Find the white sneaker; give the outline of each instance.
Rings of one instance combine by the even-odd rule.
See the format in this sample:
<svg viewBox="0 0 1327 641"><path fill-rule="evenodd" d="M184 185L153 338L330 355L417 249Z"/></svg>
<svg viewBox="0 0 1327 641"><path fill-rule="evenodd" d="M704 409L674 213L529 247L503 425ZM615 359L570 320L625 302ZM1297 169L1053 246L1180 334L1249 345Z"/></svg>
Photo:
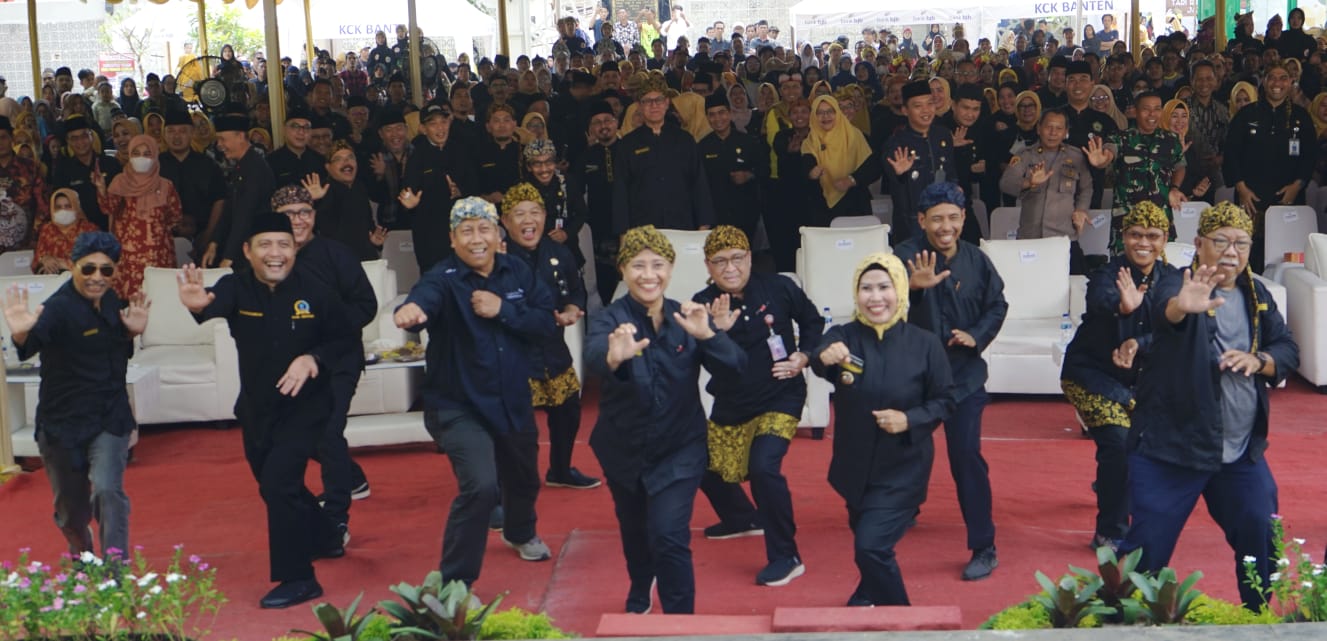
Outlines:
<svg viewBox="0 0 1327 641"><path fill-rule="evenodd" d="M523 543L517 544L510 541L504 535L500 537L507 546L518 551L519 555L522 560L535 562L549 560L551 557L551 552L547 545L537 536Z"/></svg>

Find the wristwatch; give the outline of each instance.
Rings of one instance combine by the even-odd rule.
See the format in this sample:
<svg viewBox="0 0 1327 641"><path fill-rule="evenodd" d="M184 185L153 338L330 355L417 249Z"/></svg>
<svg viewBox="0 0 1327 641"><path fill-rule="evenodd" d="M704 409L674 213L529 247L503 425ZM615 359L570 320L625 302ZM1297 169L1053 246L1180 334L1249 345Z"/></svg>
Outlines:
<svg viewBox="0 0 1327 641"><path fill-rule="evenodd" d="M1259 352L1254 354L1260 363L1260 370L1266 367L1266 366L1270 361L1270 357L1264 352Z"/></svg>

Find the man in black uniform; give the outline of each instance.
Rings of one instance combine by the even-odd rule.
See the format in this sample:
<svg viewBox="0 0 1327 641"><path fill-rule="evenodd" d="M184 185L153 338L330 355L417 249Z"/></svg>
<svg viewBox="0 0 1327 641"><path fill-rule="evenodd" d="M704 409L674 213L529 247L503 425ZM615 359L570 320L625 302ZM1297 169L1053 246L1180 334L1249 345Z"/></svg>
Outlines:
<svg viewBox="0 0 1327 641"><path fill-rule="evenodd" d="M545 214L545 234L552 240L566 247L574 257L578 270L586 262L579 247L578 236L585 222L584 201L569 196L577 190L574 184L569 184L569 178L556 168L557 161L555 143L546 139L537 139L524 146L522 154L530 184L540 193Z"/></svg>
<svg viewBox="0 0 1327 641"><path fill-rule="evenodd" d="M1068 134L1065 142L1086 151L1091 140L1095 138L1104 139L1119 131L1115 121L1106 113L1090 108L1090 99L1093 88L1091 70L1087 62L1081 61L1068 62L1066 84L1067 103L1061 109L1066 116ZM1105 180L1105 171L1088 164L1092 180L1091 208L1100 208Z"/></svg>
<svg viewBox="0 0 1327 641"><path fill-rule="evenodd" d="M277 190L271 200L272 210L289 218L297 249L297 270L309 275L339 296L350 324L361 329L373 321L377 313L378 301L360 261L347 246L335 240L314 235L318 214L311 194L301 185L288 185ZM351 459L344 435L349 407L364 367L363 350L358 343L353 350L340 355L328 365L333 396L333 405L325 433L313 458L321 464L324 491L322 496L323 512L342 533L343 544L349 541L348 525L350 500L369 498L370 488L362 468Z"/></svg>
<svg viewBox="0 0 1327 641"><path fill-rule="evenodd" d="M425 137L413 150L407 162L403 187L398 198L405 209L411 210L414 250L421 273L425 273L438 262L452 254L452 248L447 241L450 212L456 200L466 194L475 193L477 183L470 151L463 142L450 136L453 115L449 104L436 99L420 113L420 125Z"/></svg>
<svg viewBox="0 0 1327 641"><path fill-rule="evenodd" d="M600 100L591 105L587 126L588 137L591 142L581 156L581 162L573 163L573 171L582 190L574 193L577 199L583 197L594 244L594 254L599 297L605 306L610 302L619 278L615 262L617 250L617 235L613 229L613 197L615 174L613 161L614 148L618 141L618 122L608 101Z"/></svg>
<svg viewBox="0 0 1327 641"><path fill-rule="evenodd" d="M65 136L70 155L60 154L54 165L51 189L69 188L77 192L83 212L88 220L103 230L108 230L108 220L98 204L96 184L100 180L97 176L104 176L107 184L119 168L115 160L100 153L100 149L94 149L91 124L87 116L75 115L64 119Z"/></svg>
<svg viewBox="0 0 1327 641"><path fill-rule="evenodd" d="M935 110L928 81L919 80L906 84L903 89L904 112L908 123L887 139L883 151L883 158L887 164L885 176L893 204L893 222L890 240L902 241L922 233L915 214L919 209L921 190L934 183L958 182L951 132L942 125L934 122Z"/></svg>
<svg viewBox="0 0 1327 641"><path fill-rule="evenodd" d="M190 264L182 270L179 282L179 299L200 324L211 318L225 318L238 347L241 387L234 411L242 427L245 453L267 508L271 580L280 584L259 601L263 608L285 608L323 595L311 562L316 558L343 556L344 548L334 524L322 513L313 494L304 485L305 467L325 434L334 399L328 369L348 352L359 349L358 329L348 319L338 296L311 276L294 270L297 249L288 217L268 212L255 215L241 248L252 269L222 277L212 288L204 288L202 271Z"/></svg>
<svg viewBox="0 0 1327 641"><path fill-rule="evenodd" d="M1066 89L1067 72L1069 61L1066 57L1058 55L1051 59L1047 75L1046 85L1037 90L1037 94L1041 101L1043 110L1047 110L1061 107L1067 102Z"/></svg>
<svg viewBox="0 0 1327 641"><path fill-rule="evenodd" d="M982 115L982 108L985 103L979 84L964 84L959 87L949 114L946 118L946 125L953 133L955 163L959 184L966 194L974 183L978 184L979 194L967 194L969 209L962 235L963 240L977 245L981 239L981 229L970 209L972 201L979 197L986 203L998 203L998 171L987 171L988 167L997 168L1001 160L996 152L998 145L995 131L990 119ZM990 191L993 182L994 192Z"/></svg>
<svg viewBox="0 0 1327 641"><path fill-rule="evenodd" d="M377 217L378 224L389 230L404 230L412 228L413 217L410 211L402 206L397 198L404 184L407 160L413 152L413 145L409 139L408 129L401 111L393 108L387 108L380 114L378 124L378 136L381 142L381 150L370 158L369 162L372 172L372 180L368 183L372 200L378 204Z"/></svg>
<svg viewBox="0 0 1327 641"><path fill-rule="evenodd" d="M475 162L478 168L479 195L495 205L501 204L505 191L521 180L522 145L515 137L517 126L516 111L510 104L492 104L487 111L486 126L487 133L475 148Z"/></svg>
<svg viewBox="0 0 1327 641"><path fill-rule="evenodd" d="M217 145L227 160L237 164L228 178L226 201L221 218L203 256L203 268L212 266L218 258L222 267L244 262L242 248L246 239L244 235L255 213L266 210L274 189L272 171L260 153L252 147L247 136L249 117L231 112L214 118L214 125L217 132Z"/></svg>
<svg viewBox="0 0 1327 641"><path fill-rule="evenodd" d="M1226 184L1235 185L1237 202L1254 220L1253 244L1248 263L1255 272L1261 273L1265 266L1264 233L1264 218L1267 208L1274 205L1303 205L1306 201L1306 188L1313 175L1318 153L1314 124L1306 110L1290 101L1292 79L1283 64L1276 63L1267 67L1260 99L1235 113L1230 120L1225 148L1223 169Z"/></svg>
<svg viewBox="0 0 1327 641"><path fill-rule="evenodd" d="M706 117L713 131L698 143L709 185L717 222L739 228L749 238L754 237L760 216L760 204L759 180L768 176L769 153L756 137L736 130L732 126L731 113L725 92L717 92L707 96L705 104Z"/></svg>
<svg viewBox="0 0 1327 641"><path fill-rule="evenodd" d="M293 108L286 116L284 131L285 137L285 146L270 153L267 158L274 180L274 188L294 184L299 184L311 173L322 175L325 170L326 158L309 147L312 127L312 116L301 109Z"/></svg>
<svg viewBox="0 0 1327 641"><path fill-rule="evenodd" d="M695 140L692 135L666 118L670 103L668 86L658 74L652 74L639 87L637 95L644 124L622 138L615 151L614 233L619 234L637 226L653 225L657 228L687 230L708 229L714 224L714 212L707 181Z"/></svg>
<svg viewBox="0 0 1327 641"><path fill-rule="evenodd" d="M192 149L191 144L194 125L187 111L173 110L166 114L164 131L165 149L160 155L160 175L173 183L182 204L182 221L179 227L180 234L192 240L201 254L221 217L225 202L226 192L225 179L219 166L210 158Z"/></svg>

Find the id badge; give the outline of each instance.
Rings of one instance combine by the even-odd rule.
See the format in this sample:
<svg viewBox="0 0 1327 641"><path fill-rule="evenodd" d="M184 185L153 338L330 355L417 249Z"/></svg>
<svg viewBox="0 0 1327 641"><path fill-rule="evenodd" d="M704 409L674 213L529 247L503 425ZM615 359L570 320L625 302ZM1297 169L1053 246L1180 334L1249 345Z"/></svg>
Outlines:
<svg viewBox="0 0 1327 641"><path fill-rule="evenodd" d="M785 359L789 356L781 336L777 335L773 335L767 338L767 344L773 361L777 362Z"/></svg>
<svg viewBox="0 0 1327 641"><path fill-rule="evenodd" d="M946 180L946 173L942 166L941 168L937 169L934 175L934 183L944 183Z"/></svg>
<svg viewBox="0 0 1327 641"><path fill-rule="evenodd" d="M555 229L562 230L564 227L564 220L561 218L555 218Z"/></svg>
<svg viewBox="0 0 1327 641"><path fill-rule="evenodd" d="M1300 140L1297 138L1293 138L1289 140L1289 155L1292 157L1296 157L1300 156Z"/></svg>

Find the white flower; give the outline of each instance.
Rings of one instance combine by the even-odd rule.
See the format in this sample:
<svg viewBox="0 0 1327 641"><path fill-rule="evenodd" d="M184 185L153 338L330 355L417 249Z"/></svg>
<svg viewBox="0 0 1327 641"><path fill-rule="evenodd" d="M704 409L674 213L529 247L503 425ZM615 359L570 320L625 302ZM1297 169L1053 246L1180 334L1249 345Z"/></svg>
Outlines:
<svg viewBox="0 0 1327 641"><path fill-rule="evenodd" d="M1309 589L1313 588L1313 583L1310 581L1303 581L1301 584L1302 588Z"/></svg>
<svg viewBox="0 0 1327 641"><path fill-rule="evenodd" d="M147 617L147 613L144 611L139 611L136 616L136 618L141 619L139 620L144 619Z"/></svg>
<svg viewBox="0 0 1327 641"><path fill-rule="evenodd" d="M109 579L104 582L98 585L97 588L98 591L105 591L117 587L117 582L113 579Z"/></svg>
<svg viewBox="0 0 1327 641"><path fill-rule="evenodd" d="M11 572L3 583L4 587L13 587L19 584L20 578L19 574L16 572Z"/></svg>
<svg viewBox="0 0 1327 641"><path fill-rule="evenodd" d="M42 566L40 562L35 561L30 563L27 569L29 574L40 572L42 568Z"/></svg>
<svg viewBox="0 0 1327 641"><path fill-rule="evenodd" d="M1274 582L1280 580L1281 576L1280 572L1275 572L1270 574L1269 579Z"/></svg>
<svg viewBox="0 0 1327 641"><path fill-rule="evenodd" d="M137 585L140 587L146 587L154 582L158 575L154 572L150 572L137 581Z"/></svg>
<svg viewBox="0 0 1327 641"><path fill-rule="evenodd" d="M185 578L187 578L184 575L176 573L168 573L165 578L167 583L172 584Z"/></svg>
<svg viewBox="0 0 1327 641"><path fill-rule="evenodd" d="M1247 555L1243 557L1243 563L1256 563L1257 560L1255 556Z"/></svg>
<svg viewBox="0 0 1327 641"><path fill-rule="evenodd" d="M1283 558L1278 559L1276 563L1278 567L1283 567L1281 568L1289 567L1290 563L1289 559L1283 557Z"/></svg>
<svg viewBox="0 0 1327 641"><path fill-rule="evenodd" d="M164 589L159 585L154 585L148 592L153 595L157 595L161 593Z"/></svg>
<svg viewBox="0 0 1327 641"><path fill-rule="evenodd" d="M1313 566L1312 575L1315 576L1319 576L1323 574L1324 570L1324 566L1321 564L1317 564Z"/></svg>
<svg viewBox="0 0 1327 641"><path fill-rule="evenodd" d="M1294 538L1293 540L1295 544L1302 546L1306 543L1306 540L1302 538Z"/></svg>
<svg viewBox="0 0 1327 641"><path fill-rule="evenodd" d="M80 555L80 560L84 563L93 563L97 557L90 551L83 551Z"/></svg>

